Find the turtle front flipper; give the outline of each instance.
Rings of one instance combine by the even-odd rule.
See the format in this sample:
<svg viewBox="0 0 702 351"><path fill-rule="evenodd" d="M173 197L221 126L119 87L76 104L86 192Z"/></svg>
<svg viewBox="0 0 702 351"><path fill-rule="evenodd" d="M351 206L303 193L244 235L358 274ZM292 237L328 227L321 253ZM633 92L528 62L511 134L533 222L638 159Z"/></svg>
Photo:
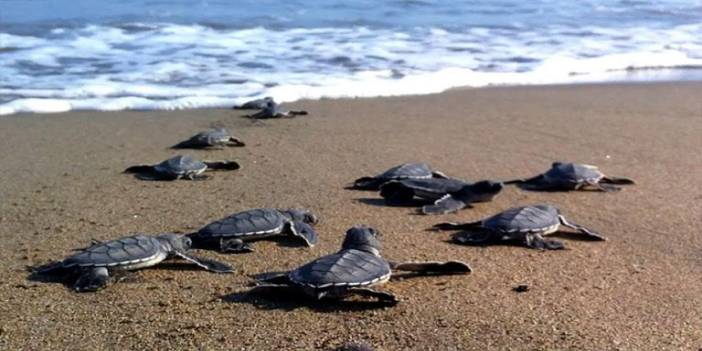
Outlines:
<svg viewBox="0 0 702 351"><path fill-rule="evenodd" d="M236 170L240 168L240 166L237 162L233 161L203 161L207 166L207 170Z"/></svg>
<svg viewBox="0 0 702 351"><path fill-rule="evenodd" d="M313 227L304 222L300 221L292 221L289 225L290 232L295 236L303 239L307 245L307 246L312 247L317 244L318 240L318 236Z"/></svg>
<svg viewBox="0 0 702 351"><path fill-rule="evenodd" d="M606 176L601 179L600 178L600 183L610 184L621 185L633 185L637 183L632 179L620 177L610 177Z"/></svg>
<svg viewBox="0 0 702 351"><path fill-rule="evenodd" d="M226 239L222 238L220 241L220 252L225 253L246 253L255 251L251 247L242 240L241 239L231 238Z"/></svg>
<svg viewBox="0 0 702 351"><path fill-rule="evenodd" d="M227 145L227 146L236 147L244 147L246 144L242 141L239 139L234 137L230 137L228 142Z"/></svg>
<svg viewBox="0 0 702 351"><path fill-rule="evenodd" d="M390 293L382 292L378 291L368 288L350 288L346 291L348 295L355 295L372 298L376 299L378 302L391 306L393 306L400 302L399 301L396 296Z"/></svg>
<svg viewBox="0 0 702 351"><path fill-rule="evenodd" d="M82 270L80 274L73 287L75 291L80 292L93 292L102 289L106 287L109 280L109 270L105 267L90 267Z"/></svg>
<svg viewBox="0 0 702 351"><path fill-rule="evenodd" d="M423 206L421 210L423 214L431 215L452 213L468 206L469 205L465 202L452 196L451 194L448 194L443 197L436 201L435 201L433 205L427 205Z"/></svg>
<svg viewBox="0 0 702 351"><path fill-rule="evenodd" d="M302 110L289 110L285 115L285 117L294 117L300 115L307 115L309 114L308 111Z"/></svg>
<svg viewBox="0 0 702 351"><path fill-rule="evenodd" d="M180 258L184 259L197 265L209 271L220 273L230 273L234 271L229 265L213 260L195 257L180 251L175 251L174 254Z"/></svg>
<svg viewBox="0 0 702 351"><path fill-rule="evenodd" d="M587 186L590 186L598 190L605 192L617 192L622 190L622 188L614 185L605 183L597 182L586 183Z"/></svg>
<svg viewBox="0 0 702 351"><path fill-rule="evenodd" d="M391 269L418 273L426 275L464 274L472 271L471 267L466 263L461 261L447 261L443 262L433 261L428 262L405 262L403 263L389 262Z"/></svg>
<svg viewBox="0 0 702 351"><path fill-rule="evenodd" d="M561 224L567 227L571 228L580 232L594 239L602 241L608 240L603 236L581 225L571 222L567 221L563 215L559 215L558 217Z"/></svg>
<svg viewBox="0 0 702 351"><path fill-rule="evenodd" d="M530 248L534 249L543 250L558 250L565 249L565 245L561 241L550 239L546 239L541 236L541 234L535 233L531 233L526 235L525 240L525 245Z"/></svg>
<svg viewBox="0 0 702 351"><path fill-rule="evenodd" d="M406 186L400 181L391 181L386 183L385 183L380 186L380 194L385 200L389 204L405 204L409 202L414 198L415 194L414 190Z"/></svg>

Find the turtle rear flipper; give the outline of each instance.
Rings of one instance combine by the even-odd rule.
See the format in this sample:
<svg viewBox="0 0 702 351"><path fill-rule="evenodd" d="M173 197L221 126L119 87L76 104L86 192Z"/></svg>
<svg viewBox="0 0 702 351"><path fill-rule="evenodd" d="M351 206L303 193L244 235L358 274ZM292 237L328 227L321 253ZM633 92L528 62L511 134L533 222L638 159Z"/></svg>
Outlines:
<svg viewBox="0 0 702 351"><path fill-rule="evenodd" d="M266 283L264 284L258 284L250 289L247 294L276 294L281 295L285 293L292 293L297 291L292 285L282 284Z"/></svg>
<svg viewBox="0 0 702 351"><path fill-rule="evenodd" d="M109 270L105 267L91 267L83 270L81 274L75 283L73 287L77 292L93 292L105 288L109 280Z"/></svg>
<svg viewBox="0 0 702 351"><path fill-rule="evenodd" d="M135 175L135 177L141 180L175 180L177 177L173 175L160 172L156 171L155 166L147 165L138 165L136 166L131 166L124 170L124 173L131 173Z"/></svg>
<svg viewBox="0 0 702 351"><path fill-rule="evenodd" d="M536 191L543 190L553 190L554 186L551 182L546 181L543 175L538 175L538 176L526 179L521 179L509 180L502 183L506 185L514 184L521 189L526 190L532 190Z"/></svg>
<svg viewBox="0 0 702 351"><path fill-rule="evenodd" d="M396 296L390 293L382 292L378 291L368 288L349 288L346 292L350 295L356 295L365 297L374 298L379 302L383 304L390 306L396 305L399 301Z"/></svg>
<svg viewBox="0 0 702 351"><path fill-rule="evenodd" d="M213 260L191 256L183 252L175 251L175 255L183 259L193 263L209 271L217 273L230 273L234 271L229 265Z"/></svg>
<svg viewBox="0 0 702 351"><path fill-rule="evenodd" d="M207 170L236 170L240 168L240 166L237 162L233 161L203 161L207 166Z"/></svg>
<svg viewBox="0 0 702 351"><path fill-rule="evenodd" d="M464 231L456 233L452 237L453 241L460 244L480 246L481 245L487 245L494 242L496 240L496 236L493 232L486 230L479 230L475 231Z"/></svg>
<svg viewBox="0 0 702 351"><path fill-rule="evenodd" d="M451 213L459 210L468 206L470 206L465 202L460 200L454 197L450 194L448 194L443 197L436 201L435 201L433 205L426 205L422 207L421 211L425 214L430 215Z"/></svg>
<svg viewBox="0 0 702 351"><path fill-rule="evenodd" d="M561 250L566 248L563 242L556 240L543 238L539 233L528 234L525 238L525 245L531 248L541 250Z"/></svg>
<svg viewBox="0 0 702 351"><path fill-rule="evenodd" d="M195 142L191 139L190 139L183 141L176 144L170 147L172 149L201 149L207 147L199 143Z"/></svg>
<svg viewBox="0 0 702 351"><path fill-rule="evenodd" d="M389 262L391 269L419 273L427 275L461 274L469 273L473 270L471 268L467 263L459 261L447 261L443 262L431 261L429 262L407 262L401 263Z"/></svg>
<svg viewBox="0 0 702 351"><path fill-rule="evenodd" d="M309 247L313 247L318 241L318 235L312 227L306 223L301 221L294 221L289 224L291 234L292 233L295 236L302 238Z"/></svg>
<svg viewBox="0 0 702 351"><path fill-rule="evenodd" d="M563 215L559 215L558 217L561 224L567 227L571 228L588 236L596 240L605 241L607 240L607 238L581 225L571 222L567 221Z"/></svg>
<svg viewBox="0 0 702 351"><path fill-rule="evenodd" d="M476 221L474 222L467 222L463 223L447 222L439 223L431 227L436 230L442 230L465 229L478 229L482 228L482 221Z"/></svg>

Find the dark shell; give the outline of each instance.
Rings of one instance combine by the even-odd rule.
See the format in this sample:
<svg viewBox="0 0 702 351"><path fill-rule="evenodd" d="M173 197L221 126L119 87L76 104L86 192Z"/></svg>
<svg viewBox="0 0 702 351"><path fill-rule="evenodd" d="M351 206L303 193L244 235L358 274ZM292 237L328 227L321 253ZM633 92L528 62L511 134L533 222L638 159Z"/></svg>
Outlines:
<svg viewBox="0 0 702 351"><path fill-rule="evenodd" d="M391 272L390 267L387 261L380 257L367 252L353 249L339 251L340 252L322 257L300 267L290 272L289 277L292 282L299 285L316 288L324 288L332 286L367 286L384 279L388 278Z"/></svg>
<svg viewBox="0 0 702 351"><path fill-rule="evenodd" d="M374 177L375 179L382 180L413 179L430 178L433 176L432 171L429 166L425 163L406 163L401 165L393 167L382 173Z"/></svg>
<svg viewBox="0 0 702 351"><path fill-rule="evenodd" d="M225 129L218 129L202 132L197 134L188 140L189 143L193 145L204 146L213 146L225 143L229 141L231 137L230 133Z"/></svg>
<svg viewBox="0 0 702 351"><path fill-rule="evenodd" d="M216 237L262 236L281 233L289 219L276 209L254 209L234 214L211 223L202 228L198 232L198 236L203 237L218 238Z"/></svg>
<svg viewBox="0 0 702 351"><path fill-rule="evenodd" d="M181 175L208 168L206 164L189 156L185 155L179 155L161 162L153 168L158 172L174 175Z"/></svg>
<svg viewBox="0 0 702 351"><path fill-rule="evenodd" d="M575 185L587 181L592 181L596 182L604 176L596 167L588 165L572 163L554 163L550 169L543 175L549 182L566 183Z"/></svg>
<svg viewBox="0 0 702 351"><path fill-rule="evenodd" d="M396 181L405 187L416 191L420 197L422 192L440 195L459 191L467 185L470 184L457 179L447 178L429 178L427 179L405 179Z"/></svg>
<svg viewBox="0 0 702 351"><path fill-rule="evenodd" d="M262 109L266 107L269 102L273 102L273 99L270 97L267 97L263 98L249 101L244 103L244 104L233 107L236 109Z"/></svg>
<svg viewBox="0 0 702 351"><path fill-rule="evenodd" d="M92 246L74 255L67 258L63 261L63 266L67 268L78 266L114 266L130 264L136 261L145 261L159 254L163 250L159 240L153 237L139 235L135 235L101 243Z"/></svg>
<svg viewBox="0 0 702 351"><path fill-rule="evenodd" d="M500 232L540 232L547 228L560 224L559 217L559 212L556 207L549 205L531 205L533 206L518 207L512 208L486 219L482 221L482 225L486 228Z"/></svg>

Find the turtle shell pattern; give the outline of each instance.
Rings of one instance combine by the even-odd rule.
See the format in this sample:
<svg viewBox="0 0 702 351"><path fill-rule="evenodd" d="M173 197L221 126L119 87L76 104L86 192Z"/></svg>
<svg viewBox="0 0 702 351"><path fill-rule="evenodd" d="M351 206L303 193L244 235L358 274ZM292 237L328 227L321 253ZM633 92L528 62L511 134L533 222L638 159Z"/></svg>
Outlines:
<svg viewBox="0 0 702 351"><path fill-rule="evenodd" d="M295 284L318 289L330 287L353 287L368 286L389 279L391 272L389 264L383 258L364 251L353 249L346 249L330 255L324 256L302 266L290 272L288 276L291 281Z"/></svg>
<svg viewBox="0 0 702 351"><path fill-rule="evenodd" d="M552 182L576 185L587 181L596 182L605 176L599 171L597 167L589 165L570 163L561 163L559 164L554 164L544 175L545 178Z"/></svg>
<svg viewBox="0 0 702 351"><path fill-rule="evenodd" d="M406 164L399 165L389 169L383 173L374 178L382 180L403 179L418 179L431 178L433 175L432 171L426 163L404 163Z"/></svg>
<svg viewBox="0 0 702 351"><path fill-rule="evenodd" d="M133 266L154 260L160 260L165 258L167 254L162 248L160 241L156 238L142 235L135 235L101 243L91 246L76 254L67 258L63 262L64 268L79 267L104 267Z"/></svg>
<svg viewBox="0 0 702 351"><path fill-rule="evenodd" d="M518 207L512 208L488 218L482 221L482 226L490 230L503 233L513 233L517 232L524 233L547 233L556 230L560 224L558 208L550 205L531 205L533 206Z"/></svg>
<svg viewBox="0 0 702 351"><path fill-rule="evenodd" d="M279 211L275 209L254 209L235 214L216 221L209 224L198 231L198 236L203 237L217 238L222 237L240 237L263 236L281 233L285 225L289 220Z"/></svg>
<svg viewBox="0 0 702 351"><path fill-rule="evenodd" d="M179 155L166 160L153 167L157 171L163 173L175 175L183 175L188 173L200 171L200 170L204 171L207 167L203 162L195 160L192 157Z"/></svg>
<svg viewBox="0 0 702 351"><path fill-rule="evenodd" d="M429 178L427 179L407 179L396 181L406 187L417 191L420 196L424 193L430 194L441 195L458 191L469 184L456 179L445 178Z"/></svg>

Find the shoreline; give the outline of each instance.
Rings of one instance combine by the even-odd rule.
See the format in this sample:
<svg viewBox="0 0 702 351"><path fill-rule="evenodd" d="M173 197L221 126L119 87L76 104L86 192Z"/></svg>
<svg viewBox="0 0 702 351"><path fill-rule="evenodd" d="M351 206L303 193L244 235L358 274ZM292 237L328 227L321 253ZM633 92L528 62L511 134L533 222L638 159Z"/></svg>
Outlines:
<svg viewBox="0 0 702 351"><path fill-rule="evenodd" d="M700 221L702 188L696 175L702 174L702 107L700 82L669 83L606 83L454 89L438 94L376 98L301 100L285 106L309 110L310 116L255 122L239 117L247 112L224 109L95 112L81 111L53 114L25 114L0 117L0 159L5 175L0 183L0 263L0 314L6 317L0 331L0 349L68 348L79 344L92 349L181 348L267 350L329 350L346 341L364 341L380 350L578 349L663 350L696 349L702 344L702 280ZM319 215L320 244L311 249L290 245L286 240L256 241L254 253L231 256L200 250L196 254L232 264L235 274L217 275L191 269L180 263L142 270L96 294L75 294L61 284L29 281L24 267L62 258L91 239L105 240L133 233L188 232L220 217L252 207L306 207ZM338 249L346 228L363 222L382 231L383 255L391 260L466 260L475 269L469 276L404 279L380 287L403 300L394 308L360 311L350 304L315 307L288 300L279 303L243 297L252 274L288 269ZM639 183L615 194L525 192L509 187L494 201L448 215L418 217L411 208L382 206L377 193L342 189L353 180L403 162L424 161L447 174L469 180L512 178L540 173L556 160L593 163L608 175L631 177ZM466 247L448 243L450 234L425 231L437 222L479 219L510 207L541 202L556 203L570 220L600 230L610 241L592 242L565 235L566 251L540 252L517 246ZM214 174L210 181L141 182L119 172L132 164L157 162L180 152L201 158L237 160L241 170ZM247 143L247 147L208 151L169 151L169 146L211 126L224 126ZM511 288L526 283L531 289L518 295Z"/></svg>
<svg viewBox="0 0 702 351"><path fill-rule="evenodd" d="M316 98L301 97L293 100L285 99L279 101L287 104L304 101L359 99L388 98L407 96L422 96L440 94L454 90L503 88L566 86L589 85L632 84L653 84L698 83L702 82L702 66L698 67L691 66L678 68L642 68L631 70L622 70L582 75L582 79L575 78L571 81L560 82L515 84L505 83L491 83L483 85L465 85L445 87L437 90L418 93L388 94L383 94L371 96L360 95L356 96L323 96ZM126 108L110 110L104 110L84 108L72 108L70 100L47 98L21 98L0 104L0 117L7 116L30 114L44 114L66 113L82 111L105 112L134 111L185 111L203 109L225 109L242 102L250 100L252 98L234 98L229 102L206 103L211 106L160 108ZM360 87L352 85L346 87L354 91L358 91ZM12 105L14 101L23 102L13 109ZM39 111L25 111L33 109L29 105L43 106L34 108ZM290 94L290 88L284 89L284 94ZM103 103L116 103L108 99ZM155 103L159 100L149 100L149 103ZM303 86L302 91L312 88ZM143 97L130 97L136 99L140 99ZM223 100L218 97L209 97L216 99ZM79 100L74 103L85 103ZM400 84L400 80L392 84ZM102 97L92 99L106 99ZM47 104L54 107L47 108ZM140 104L147 103L141 100ZM378 83L388 83L382 81ZM178 99L169 101L174 102Z"/></svg>

